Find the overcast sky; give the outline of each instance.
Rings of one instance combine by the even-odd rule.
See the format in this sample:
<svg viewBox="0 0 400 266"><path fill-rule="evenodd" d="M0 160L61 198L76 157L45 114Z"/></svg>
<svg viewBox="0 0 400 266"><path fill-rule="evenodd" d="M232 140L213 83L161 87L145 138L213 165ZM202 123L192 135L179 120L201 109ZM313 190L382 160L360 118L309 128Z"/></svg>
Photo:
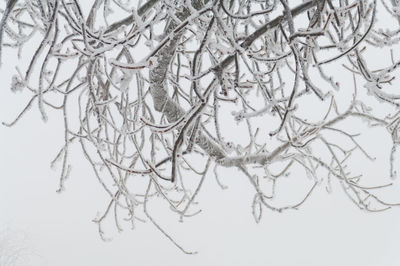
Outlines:
<svg viewBox="0 0 400 266"><path fill-rule="evenodd" d="M133 231L124 223L124 232L118 233L112 225L105 227L106 236L113 239L106 243L100 239L97 226L92 221L106 206L108 198L97 181L88 163L79 152L79 146L73 147L71 159L73 167L71 175L66 184L66 191L61 194L56 193L59 171L50 169L50 163L63 143L61 114L49 113L49 122L43 123L36 105L13 129L0 126L0 233L0 249L8 246L1 244L3 237L25 248L20 256L24 259L23 265L71 266L92 265L101 266L118 265L122 266L137 265L149 266L156 265L190 266L201 265L217 265L286 266L290 265L323 266L400 266L400 207L381 213L368 213L361 211L349 201L338 184L333 183L333 194L328 194L324 186L319 186L313 195L299 210L280 213L264 210L263 218L258 225L251 214L251 204L254 193L247 180L233 168L221 173L221 179L230 189L221 190L212 175L208 176L198 200L202 210L200 214L181 223L163 215L164 210L156 206L151 210L157 219L164 221L166 228L182 246L191 251L197 251L198 255L185 255L173 245L150 223L138 223ZM15 54L6 49L0 74L1 87L0 96L0 121L11 121L28 100L28 95L21 93L14 94L9 89L12 74L16 71L11 67L17 63ZM387 158L390 147L389 138L381 131L371 130L366 137L372 144L368 150L379 159L373 164L361 163L355 167L362 169L370 179L379 181L389 175ZM385 190L381 195L390 200L400 202L400 180L395 180L396 185ZM293 185L300 184L294 179Z"/></svg>
<svg viewBox="0 0 400 266"><path fill-rule="evenodd" d="M77 265L177 265L304 265L313 266L328 265L398 266L400 262L400 207L381 213L363 213L349 201L338 186L334 186L334 193L327 194L324 187L320 187L299 211L290 211L280 214L266 210L259 225L255 223L251 211L252 191L244 177L231 169L222 175L222 180L230 189L221 190L211 175L206 180L200 198L202 213L181 224L175 221L168 224L168 229L183 246L200 253L192 256L184 255L150 224L138 224L134 231L127 229L119 235L111 225L106 231L107 236L114 238L111 242L104 243L99 238L96 225L91 221L106 205L106 196L84 158L75 150L73 158L73 168L71 176L66 185L67 189L63 194L57 194L58 172L50 169L49 165L62 143L60 119L59 114L51 115L47 125L41 121L38 111L34 109L14 128L0 127L0 225L12 229L10 234L24 234L25 240L20 244L27 248L32 265L64 266ZM0 99L0 121L9 121L22 105L21 96L10 93L7 86L10 81L7 70L3 68L0 79L4 83ZM382 164L377 166L362 165L370 176L379 179L388 174L387 165L382 159ZM400 200L398 186L388 189L388 198ZM380 148L381 142L377 142L375 156L386 156L389 150Z"/></svg>

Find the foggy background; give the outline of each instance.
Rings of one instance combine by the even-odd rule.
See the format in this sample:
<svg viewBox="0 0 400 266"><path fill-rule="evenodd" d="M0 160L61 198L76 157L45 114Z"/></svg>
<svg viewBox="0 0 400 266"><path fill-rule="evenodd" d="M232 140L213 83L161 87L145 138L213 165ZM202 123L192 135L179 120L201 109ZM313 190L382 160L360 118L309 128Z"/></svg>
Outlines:
<svg viewBox="0 0 400 266"><path fill-rule="evenodd" d="M400 266L400 207L381 213L368 213L360 210L346 197L338 183L333 180L333 193L328 194L324 185L318 186L311 196L298 211L290 210L279 214L264 208L262 221L258 225L253 219L251 205L254 192L247 179L235 169L220 170L221 181L229 188L225 190L220 189L210 170L197 200L202 213L179 224L179 218L164 220L163 212L169 211L155 208L149 210L172 236L187 250L200 252L196 255L185 255L178 249L150 223L137 223L133 232L126 223L123 232L119 234L112 224L104 227L105 236L113 239L105 243L99 237L97 225L92 222L96 215L103 212L108 202L108 197L96 179L89 164L80 152L80 145L73 145L71 156L72 172L66 183L66 191L60 194L56 193L59 180L59 168L52 170L49 165L63 144L63 127L61 113L48 112L50 121L43 124L36 103L31 111L11 129L0 125L0 257L7 249L7 242L22 247L20 265L45 265L49 266L92 265L104 266L153 265L193 266L202 265L257 265L285 266L289 265L326 266ZM366 136L359 142L369 144L367 151L378 159L374 163L354 162L363 173L380 185L389 174L389 152L391 147L389 135L382 130L368 129ZM0 70L1 91L0 104L0 121L10 121L19 113L29 99L30 93L12 93L9 88L17 59L14 50L3 48L3 64ZM400 180L395 180L395 186L384 189L380 195L391 202L400 202ZM305 183L289 181L295 186ZM349 73L347 83L352 83Z"/></svg>

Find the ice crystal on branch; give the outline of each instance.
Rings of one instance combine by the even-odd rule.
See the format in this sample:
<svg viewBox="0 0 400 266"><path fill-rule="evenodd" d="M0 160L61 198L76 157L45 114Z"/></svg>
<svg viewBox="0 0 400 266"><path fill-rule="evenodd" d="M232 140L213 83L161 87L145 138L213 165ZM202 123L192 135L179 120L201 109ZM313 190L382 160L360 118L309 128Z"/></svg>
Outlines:
<svg viewBox="0 0 400 266"><path fill-rule="evenodd" d="M354 161L356 154L373 163L374 157L369 154L368 142L361 139L359 134L368 135L369 130L359 132L352 125L360 120L371 126L385 128L393 144L390 159L390 168L384 175L394 177L399 170L395 163L399 144L400 98L397 78L400 62L397 53L400 35L397 1L356 1L317 0L295 1L188 0L178 1L163 0L133 1L22 0L8 1L1 22L1 53L17 47L23 71L12 77L11 90L31 94L31 99L14 121L2 124L9 126L16 124L31 106L37 105L44 120L50 110L61 112L64 124L63 143L53 163L59 161L61 191L65 188L71 167L69 162L71 146L77 144L93 169L93 173L110 198L105 211L94 220L103 239L108 239L101 224L113 215L117 230L123 230L123 222L150 221L179 248L186 252L153 216L149 202L164 201L180 222L201 212L196 200L205 178L214 175L221 188L225 188L218 173L221 168L236 168L255 190L251 210L256 222L260 221L266 210L281 211L298 208L311 197L314 190L325 186L329 191L333 182L337 182L352 202L363 211L382 211L397 205L378 197L375 191L391 185L375 178L372 184L365 181ZM304 177L304 186L298 188L301 195L282 203L278 196L286 191L280 180ZM390 20L392 28L387 28L377 18ZM24 49L28 43L37 50L32 52Z"/></svg>

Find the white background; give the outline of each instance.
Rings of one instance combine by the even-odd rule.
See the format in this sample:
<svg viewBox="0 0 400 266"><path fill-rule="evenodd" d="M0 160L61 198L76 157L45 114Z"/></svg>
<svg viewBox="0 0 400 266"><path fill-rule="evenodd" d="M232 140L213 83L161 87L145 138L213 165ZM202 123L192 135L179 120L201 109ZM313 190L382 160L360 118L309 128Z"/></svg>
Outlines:
<svg viewBox="0 0 400 266"><path fill-rule="evenodd" d="M49 123L42 123L36 104L31 111L13 128L0 127L0 228L12 239L19 242L25 249L21 256L25 261L20 265L46 265L50 266L91 265L103 266L110 265L175 265L247 265L256 266L260 265L283 266L289 265L320 266L400 266L400 207L381 213L368 213L361 211L349 201L337 184L333 184L333 194L328 194L323 186L319 186L313 195L299 210L276 213L266 210L260 223L256 224L251 213L251 203L253 192L246 179L234 169L229 169L221 174L221 179L230 189L220 190L212 174L208 176L199 198L202 213L182 223L168 221L165 225L174 238L187 249L198 251L198 255L185 255L173 245L149 223L144 224L138 223L136 229L132 231L126 226L121 235L112 227L106 227L105 234L114 240L102 243L97 231L97 227L92 221L98 211L102 213L107 203L107 197L96 180L88 164L80 153L78 147L72 150L72 173L66 184L67 190L60 195L55 192L58 185L58 172L50 169L49 165L63 143L61 114L50 113ZM14 52L4 48L3 63L0 73L1 88L0 95L0 121L11 121L29 99L23 94L14 95L9 89L13 67L17 63ZM369 150L375 156L382 159L371 165L358 165L366 174L378 181L389 174L387 159L390 145L375 131L369 139L372 145ZM384 195L400 202L400 190L398 185L384 191ZM161 210L156 216L159 221L163 219ZM24 235L23 239L18 238L20 234Z"/></svg>

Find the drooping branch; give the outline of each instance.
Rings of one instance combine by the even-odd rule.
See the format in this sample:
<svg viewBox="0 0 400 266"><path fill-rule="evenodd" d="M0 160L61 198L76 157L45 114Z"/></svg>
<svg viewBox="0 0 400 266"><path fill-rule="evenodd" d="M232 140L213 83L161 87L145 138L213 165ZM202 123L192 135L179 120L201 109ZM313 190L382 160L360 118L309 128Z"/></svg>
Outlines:
<svg viewBox="0 0 400 266"><path fill-rule="evenodd" d="M150 221L182 251L187 252L164 228L156 213L151 211L151 201L162 200L180 221L200 213L194 198L204 189L202 185L211 166L218 183L222 188L220 168L235 167L254 189L252 212L256 222L260 221L264 209L279 211L298 209L323 182L328 190L335 179L348 197L358 208L369 211L382 211L397 205L380 198L373 191L391 186L392 181L381 184L365 184L361 172L353 170L354 158L374 162L374 157L369 153L368 144L357 138L361 133L368 134L369 129L359 130L351 125L361 120L366 126L383 128L392 142L389 175L394 178L397 172L398 146L400 142L400 96L395 90L400 63L395 52L400 36L399 29L380 30L378 16L388 14L398 25L397 4L393 2L381 11L377 1L351 1L310 0L299 3L285 0L249 1L203 0L165 1L150 0L140 6L134 1L95 0L86 11L82 2L77 0L9 1L13 6L4 12L1 30L4 34L4 47L15 48L28 68L19 67L12 79L11 90L32 95L30 99L15 120L3 125L14 126L36 102L43 117L52 110L61 112L64 125L63 145L51 165L55 167L61 161L59 192L63 190L71 168L69 161L73 154L70 149L78 141L83 154L92 168L97 180L109 197L104 213L95 219L101 238L107 240L101 224L112 215L117 229L123 230L122 220L129 221L134 228L136 222ZM302 196L285 203L276 202L276 195L284 190L280 179L291 176L305 177ZM391 52L378 68L369 55L382 47ZM31 43L36 49L32 56L24 46ZM41 42L35 44L36 37L41 34ZM353 84L347 79L353 75Z"/></svg>

